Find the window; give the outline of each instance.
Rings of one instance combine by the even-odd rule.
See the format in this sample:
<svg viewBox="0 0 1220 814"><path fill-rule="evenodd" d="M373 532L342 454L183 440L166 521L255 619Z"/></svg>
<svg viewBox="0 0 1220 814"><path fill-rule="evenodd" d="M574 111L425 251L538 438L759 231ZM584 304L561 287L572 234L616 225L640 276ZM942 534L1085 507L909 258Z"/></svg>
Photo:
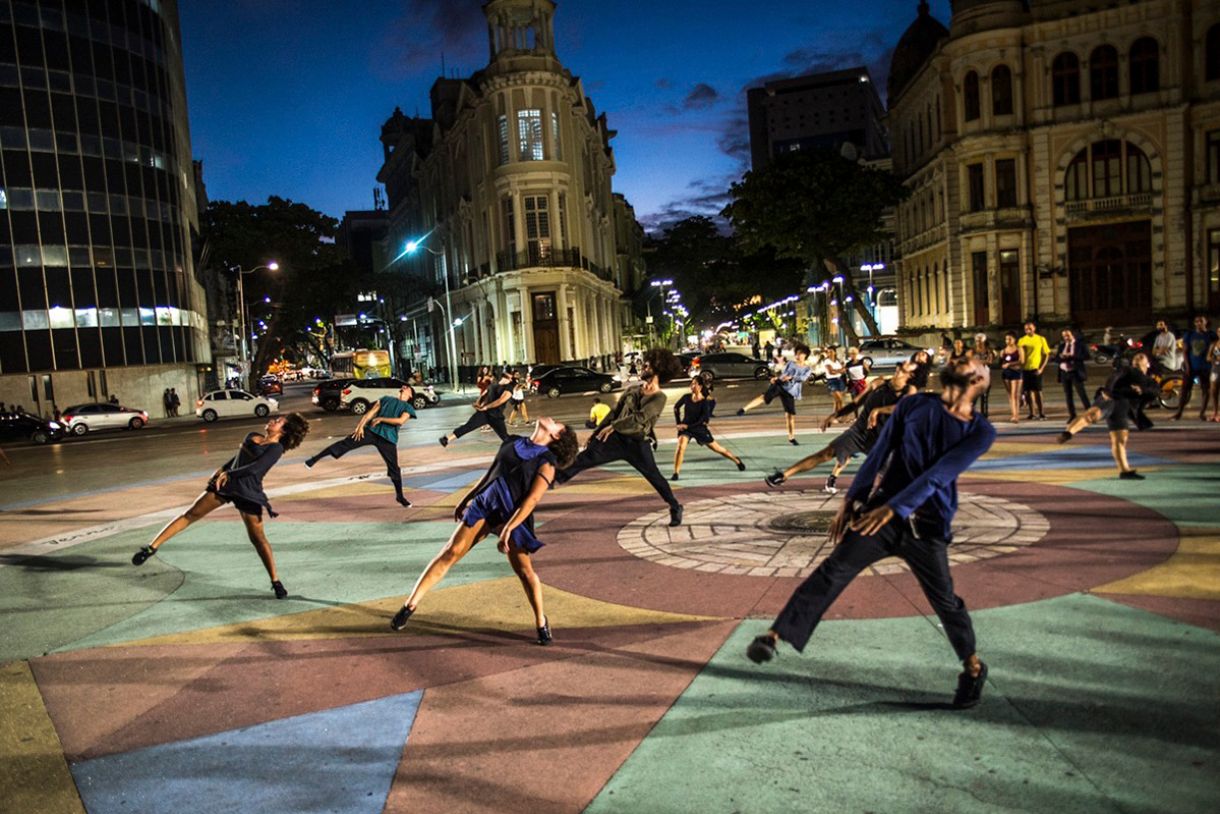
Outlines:
<svg viewBox="0 0 1220 814"><path fill-rule="evenodd" d="M966 74L963 83L964 121L973 121L978 119L980 115L979 84L977 72L971 71Z"/></svg>
<svg viewBox="0 0 1220 814"><path fill-rule="evenodd" d="M545 195L538 196L526 196L523 200L525 215L525 223L529 263L534 264L548 260L551 253L551 239L549 221L548 201Z"/></svg>
<svg viewBox="0 0 1220 814"><path fill-rule="evenodd" d="M1151 192L1151 172L1150 163L1143 151L1129 143L1125 145L1127 163L1126 190L1127 194Z"/></svg>
<svg viewBox="0 0 1220 814"><path fill-rule="evenodd" d="M504 231L504 242L505 248L510 257L510 264L515 256L517 250L515 226L515 221L513 201L511 196L502 198L501 203L502 223Z"/></svg>
<svg viewBox="0 0 1220 814"><path fill-rule="evenodd" d="M1220 183L1220 130L1216 130L1206 133L1206 150L1207 182L1212 184Z"/></svg>
<svg viewBox="0 0 1220 814"><path fill-rule="evenodd" d="M566 224L566 193L561 192L558 196L558 210L557 215L561 240L561 244L564 249L569 247ZM1220 149L1220 142L1218 142L1218 149ZM1215 135L1220 136L1220 131Z"/></svg>
<svg viewBox="0 0 1220 814"><path fill-rule="evenodd" d="M1208 28L1205 40L1205 77L1206 81L1220 80L1220 22Z"/></svg>
<svg viewBox="0 0 1220 814"><path fill-rule="evenodd" d="M1016 163L1015 159L1000 159L995 162L996 190L996 201L997 207L1017 207L1017 182Z"/></svg>
<svg viewBox="0 0 1220 814"><path fill-rule="evenodd" d="M971 256L974 309L974 322L978 325L984 325L990 323L989 310L987 268L987 252L973 252Z"/></svg>
<svg viewBox="0 0 1220 814"><path fill-rule="evenodd" d="M1121 194L1121 142L1114 140L1107 140L1092 144L1092 197L1106 197Z"/></svg>
<svg viewBox="0 0 1220 814"><path fill-rule="evenodd" d="M968 192L968 211L973 212L982 211L985 207L985 198L984 167L982 163L968 165L967 170Z"/></svg>
<svg viewBox="0 0 1220 814"><path fill-rule="evenodd" d="M1065 178L1065 198L1069 201L1082 200L1088 198L1088 153L1087 148L1078 153L1069 166Z"/></svg>
<svg viewBox="0 0 1220 814"><path fill-rule="evenodd" d="M1130 83L1130 90L1132 95L1157 91L1159 87L1159 62L1158 43L1152 37L1144 37L1135 41L1131 47L1129 55Z"/></svg>
<svg viewBox="0 0 1220 814"><path fill-rule="evenodd" d="M508 120L506 115L500 115L498 118L498 165L503 165L508 163L509 159L509 153Z"/></svg>
<svg viewBox="0 0 1220 814"><path fill-rule="evenodd" d="M520 161L543 160L542 126L541 111L537 109L525 109L517 112L519 149Z"/></svg>
<svg viewBox="0 0 1220 814"><path fill-rule="evenodd" d="M1207 267L1208 291L1212 300L1220 296L1220 229L1214 229L1208 231L1208 262Z"/></svg>
<svg viewBox="0 0 1220 814"><path fill-rule="evenodd" d="M1005 65L999 65L994 68L991 74L991 87L993 107L993 115L1011 115L1013 111L1013 101L1012 78L1011 70Z"/></svg>
<svg viewBox="0 0 1220 814"><path fill-rule="evenodd" d="M556 161L562 160L562 154L559 117L557 112L551 111L551 118L552 142L553 156Z"/></svg>
<svg viewBox="0 0 1220 814"><path fill-rule="evenodd" d="M1106 45L1094 49L1089 59L1091 97L1094 101L1115 98L1119 95L1118 68L1118 56L1117 51L1114 47Z"/></svg>

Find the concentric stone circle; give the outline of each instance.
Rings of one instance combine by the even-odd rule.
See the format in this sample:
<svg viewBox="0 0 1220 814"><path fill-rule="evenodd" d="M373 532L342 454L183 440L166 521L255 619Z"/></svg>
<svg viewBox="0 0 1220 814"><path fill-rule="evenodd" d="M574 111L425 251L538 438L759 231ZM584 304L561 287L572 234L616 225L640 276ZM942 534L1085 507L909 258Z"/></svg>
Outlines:
<svg viewBox="0 0 1220 814"><path fill-rule="evenodd" d="M691 502L685 505L685 524L670 528L668 510L643 515L622 528L617 536L618 545L632 555L666 566L709 573L766 577L806 577L832 551L824 529L844 498L815 491L784 491L740 494ZM948 548L951 566L1009 554L1039 542L1050 528L1045 516L1028 506L1001 497L959 492L959 508L954 523L954 543ZM904 572L908 567L898 558L886 558L863 573L881 575Z"/></svg>

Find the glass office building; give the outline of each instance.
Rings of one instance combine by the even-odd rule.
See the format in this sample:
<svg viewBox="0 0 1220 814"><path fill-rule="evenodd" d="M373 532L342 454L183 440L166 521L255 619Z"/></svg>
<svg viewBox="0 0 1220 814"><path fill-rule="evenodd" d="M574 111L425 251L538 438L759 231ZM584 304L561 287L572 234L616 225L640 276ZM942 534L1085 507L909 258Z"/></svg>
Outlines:
<svg viewBox="0 0 1220 814"><path fill-rule="evenodd" d="M174 0L0 0L0 400L46 414L55 407L119 395L124 402L160 415L159 398L165 387L175 387L186 402L198 392L199 372L209 359L203 288L195 277L191 247L198 225L177 10Z"/></svg>

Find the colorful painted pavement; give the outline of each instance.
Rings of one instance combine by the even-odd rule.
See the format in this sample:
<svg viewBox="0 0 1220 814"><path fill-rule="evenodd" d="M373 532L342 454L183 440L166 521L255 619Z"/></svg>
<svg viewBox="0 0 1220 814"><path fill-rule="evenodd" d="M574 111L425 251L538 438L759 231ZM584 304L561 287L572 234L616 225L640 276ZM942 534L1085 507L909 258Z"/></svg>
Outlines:
<svg viewBox="0 0 1220 814"><path fill-rule="evenodd" d="M480 544L421 606L404 634L389 632L386 620L451 530L456 493L480 474L480 447L442 454L407 471L417 507L404 516L376 478L311 482L299 465L276 474L281 517L268 527L290 600L276 602L233 514L193 527L138 570L128 560L173 507L142 516L121 507L142 505L135 489L106 494L107 522L95 528L80 520L102 510L97 494L38 508L51 538L4 551L0 571L0 812L296 812L463 811L724 812L821 811L1213 811L1220 796L1220 428L1157 431L1134 437L1133 462L1150 477L1141 484L1114 480L1104 433L1089 432L1065 449L1050 434L1006 433L963 482L962 538L952 557L957 589L971 607L991 676L982 706L964 713L947 709L958 665L913 580L899 562L882 562L845 592L803 656L787 648L766 668L747 662L743 650L824 552L819 520L830 507L815 476L768 491L761 476L827 438L810 432L795 451L780 438L735 430L765 423L722 426L723 439L751 465L746 475L693 448L677 485L689 522L675 531L660 523L663 507L642 481L618 466L584 476L547 497L538 534L550 544L536 557L556 638L552 648L534 645L531 616L517 581L491 543ZM338 475L375 467L352 457Z"/></svg>

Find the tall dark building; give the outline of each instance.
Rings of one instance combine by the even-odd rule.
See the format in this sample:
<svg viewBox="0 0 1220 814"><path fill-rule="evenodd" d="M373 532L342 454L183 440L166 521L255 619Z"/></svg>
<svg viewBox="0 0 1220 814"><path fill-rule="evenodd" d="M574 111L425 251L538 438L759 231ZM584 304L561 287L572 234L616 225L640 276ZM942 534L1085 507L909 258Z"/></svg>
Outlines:
<svg viewBox="0 0 1220 814"><path fill-rule="evenodd" d="M176 0L0 0L0 400L44 413L73 403L104 400L111 394L159 415L163 388L176 387L185 402L198 391L198 371L210 360L204 292L193 268L191 245L198 223Z"/></svg>

